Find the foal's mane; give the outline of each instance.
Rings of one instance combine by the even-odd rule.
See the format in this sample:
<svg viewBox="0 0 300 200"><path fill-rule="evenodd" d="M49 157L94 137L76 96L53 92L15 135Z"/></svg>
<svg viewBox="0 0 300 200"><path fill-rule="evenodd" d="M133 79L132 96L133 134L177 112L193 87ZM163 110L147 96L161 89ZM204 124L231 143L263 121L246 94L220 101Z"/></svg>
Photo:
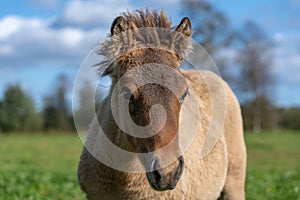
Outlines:
<svg viewBox="0 0 300 200"><path fill-rule="evenodd" d="M180 36L178 36L172 28L171 29L172 22L171 18L168 18L165 12L162 10L159 11L146 9L145 11L141 10L137 10L133 12L129 12L129 11L122 13L120 17L123 19L124 30L120 33L115 35L109 34L107 38L104 42L99 44L98 48L96 51L97 54L104 57L104 61L98 64L100 73L105 68L111 64L113 60L125 55L131 51L150 47L165 50L177 55L177 56L181 57L190 51L190 42L188 38L183 38L181 33ZM176 46L176 53L174 50L174 46ZM176 45L176 38L178 40Z"/></svg>
<svg viewBox="0 0 300 200"><path fill-rule="evenodd" d="M148 27L152 27L165 28L170 29L171 27L172 21L170 17L169 20L166 14L162 9L159 14L157 10L149 11L147 8L145 12L141 10L136 10L135 12L131 12L123 13L122 17L123 16L124 17L130 28L130 29Z"/></svg>

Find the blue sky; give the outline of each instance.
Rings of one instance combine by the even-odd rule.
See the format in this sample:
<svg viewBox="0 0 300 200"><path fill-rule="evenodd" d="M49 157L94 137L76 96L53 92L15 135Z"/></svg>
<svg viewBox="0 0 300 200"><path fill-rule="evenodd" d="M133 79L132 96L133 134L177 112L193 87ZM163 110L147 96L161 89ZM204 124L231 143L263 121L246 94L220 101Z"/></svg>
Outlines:
<svg viewBox="0 0 300 200"><path fill-rule="evenodd" d="M0 1L0 98L7 84L17 83L21 85L24 90L33 96L37 106L41 107L42 97L47 95L55 83L55 79L59 73L65 73L73 81L80 64L97 43L105 37L109 30L111 21L121 12L145 7L163 9L172 17L174 23L178 23L183 14L180 10L180 0L96 0L92 1L76 0L9 0L11 1ZM277 79L273 97L276 104L282 106L300 106L300 4L300 0L277 0L273 1L263 0L242 1L238 0L210 0L210 2L226 14L229 18L233 26L239 28L248 20L253 20L265 29L270 38L275 41L273 72Z"/></svg>

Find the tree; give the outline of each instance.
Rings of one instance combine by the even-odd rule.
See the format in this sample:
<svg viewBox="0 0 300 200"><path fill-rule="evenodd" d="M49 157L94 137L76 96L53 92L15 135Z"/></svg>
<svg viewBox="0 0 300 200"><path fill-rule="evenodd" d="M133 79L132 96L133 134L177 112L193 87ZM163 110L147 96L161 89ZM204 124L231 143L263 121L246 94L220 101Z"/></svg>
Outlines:
<svg viewBox="0 0 300 200"><path fill-rule="evenodd" d="M254 117L255 112L254 111L253 113L255 105L259 107L257 109L263 111L259 114L261 119L260 129L269 129L278 126L279 121L280 119L276 107L271 104L273 103L270 103L269 99L264 96L261 96L255 101L248 102L242 105L243 120L245 129L252 130L253 130L255 120L253 120L255 116Z"/></svg>
<svg viewBox="0 0 300 200"><path fill-rule="evenodd" d="M44 130L70 130L72 127L72 119L69 110L67 99L68 81L67 77L63 74L59 75L56 82L57 84L53 94L46 97L45 97L44 101L43 116L44 122L43 126Z"/></svg>
<svg viewBox="0 0 300 200"><path fill-rule="evenodd" d="M237 62L240 67L240 71L239 82L241 94L243 95L244 104L252 105L250 109L248 109L249 115L251 119L252 128L254 132L260 132L262 125L262 121L264 120L263 115L268 111L267 108L271 106L271 101L268 97L272 88L273 81L273 77L271 72L272 62L272 42L267 37L263 30L256 24L252 22L247 22L242 30L242 40L241 47L237 56Z"/></svg>
<svg viewBox="0 0 300 200"><path fill-rule="evenodd" d="M16 85L12 85L7 87L6 91L5 91L3 100L0 105L0 131L6 132L17 131L30 131L39 129L41 122L35 110L34 104L32 99L26 94L22 90L20 86Z"/></svg>
<svg viewBox="0 0 300 200"><path fill-rule="evenodd" d="M232 83L232 75L230 74L231 70L227 69L228 68L229 60L228 55L224 54L229 46L237 39L239 35L231 28L230 23L227 17L218 9L207 1L205 0L182 0L182 13L190 18L192 22L193 30L193 38L200 44L201 44L208 53L213 58L219 69L224 79Z"/></svg>
<svg viewBox="0 0 300 200"><path fill-rule="evenodd" d="M186 0L182 1L183 13L187 13L193 24L193 38L203 46L209 54L212 54L221 48L229 45L234 37L234 34L230 27L229 21L225 15L219 10L207 1L205 0Z"/></svg>
<svg viewBox="0 0 300 200"><path fill-rule="evenodd" d="M90 122L91 124L91 120L95 113L95 106L92 105L93 101L95 98L94 94L95 92L90 83L88 81L84 83L84 84L80 91L80 98L79 107L75 113L74 112L75 115L77 128L79 128L83 130L87 130L89 127Z"/></svg>
<svg viewBox="0 0 300 200"><path fill-rule="evenodd" d="M281 113L280 125L282 128L298 130L300 130L300 108L298 107L293 107L289 108L281 109Z"/></svg>

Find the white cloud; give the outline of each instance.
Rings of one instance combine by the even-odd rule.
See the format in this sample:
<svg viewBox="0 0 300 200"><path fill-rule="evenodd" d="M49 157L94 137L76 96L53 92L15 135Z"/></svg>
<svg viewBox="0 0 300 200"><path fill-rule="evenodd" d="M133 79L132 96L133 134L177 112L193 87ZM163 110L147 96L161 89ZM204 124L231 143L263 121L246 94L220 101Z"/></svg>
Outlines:
<svg viewBox="0 0 300 200"><path fill-rule="evenodd" d="M39 8L47 9L51 8L55 8L59 6L60 4L59 0L41 0L43 1L39 0L27 0L28 3L33 6Z"/></svg>
<svg viewBox="0 0 300 200"><path fill-rule="evenodd" d="M80 62L89 50L93 48L97 41L104 38L109 31L110 25L113 19L120 13L131 9L131 4L130 0L121 1L117 0L99 0L93 1L73 0L67 3L62 13L54 18L47 19L33 18L24 18L12 15L0 19L0 51L1 67L9 67L40 64L46 63L63 64L71 65L71 63ZM44 5L55 5L59 2L55 0L47 0ZM36 0L27 0L33 4L37 2ZM170 1L163 3L169 5ZM152 5L157 4L153 1Z"/></svg>
<svg viewBox="0 0 300 200"><path fill-rule="evenodd" d="M17 18L11 17L7 17L0 21L0 39L4 39L11 35L13 33L18 29L20 25L19 20L15 19Z"/></svg>
<svg viewBox="0 0 300 200"><path fill-rule="evenodd" d="M274 38L275 42L281 42L283 39L283 35L280 33L276 33L273 38Z"/></svg>
<svg viewBox="0 0 300 200"><path fill-rule="evenodd" d="M83 43L84 34L82 30L71 28L64 28L59 32L59 36L61 39L62 44L63 44L70 47L74 47L78 46L82 41Z"/></svg>
<svg viewBox="0 0 300 200"><path fill-rule="evenodd" d="M14 50L12 46L13 45L6 44L0 47L0 55L7 55L12 54Z"/></svg>
<svg viewBox="0 0 300 200"><path fill-rule="evenodd" d="M47 22L40 19L28 19L11 16L0 19L1 30L6 28L12 26L12 28L0 37L0 57L1 63L0 67L29 67L32 65L52 64L56 66L73 65L79 66L83 59L96 44L98 40L102 38L106 34L100 29L84 30L79 28L63 27L58 29L52 28L47 24ZM9 26L7 24L10 22Z"/></svg>
<svg viewBox="0 0 300 200"><path fill-rule="evenodd" d="M65 26L72 26L84 28L98 28L101 26L108 26L116 16L120 13L130 9L129 1L109 0L86 1L76 0L71 0L66 6L63 14L62 14L61 18L56 21L53 25L58 27Z"/></svg>
<svg viewBox="0 0 300 200"><path fill-rule="evenodd" d="M276 105L283 106L300 105L300 97L299 93L300 79L300 34L296 32L293 34L275 33L273 37L275 43L273 51L274 54L272 67L270 68L271 72L274 76L274 94L270 94L274 96L274 102ZM230 59L234 59L238 52L234 49L225 49L219 53L223 56ZM233 70L238 68L230 67L231 73L235 73Z"/></svg>
<svg viewBox="0 0 300 200"><path fill-rule="evenodd" d="M146 0L141 0L139 1L133 0L130 2L134 3L132 2L136 3L134 4L140 6L140 8L148 7L154 9L162 9L162 8L166 11L168 11L168 13L175 9L179 8L180 6L181 1L179 0L162 0L164 1L158 0L150 0L152 1Z"/></svg>
<svg viewBox="0 0 300 200"><path fill-rule="evenodd" d="M276 104L281 106L285 106L300 105L299 84L300 86L300 37L299 33L295 32L294 34L282 34L281 39L276 41L275 40L276 44L274 52L275 53L274 60L274 65L273 72L276 77Z"/></svg>
<svg viewBox="0 0 300 200"><path fill-rule="evenodd" d="M291 5L298 6L300 5L300 0L291 0Z"/></svg>
<svg viewBox="0 0 300 200"><path fill-rule="evenodd" d="M6 39L6 38L10 36L14 33L21 29L22 27L27 26L36 27L41 25L39 20L35 19L31 19L30 21L26 21L26 24L25 21L21 17L13 16L6 16L4 19L0 20L0 40Z"/></svg>
<svg viewBox="0 0 300 200"><path fill-rule="evenodd" d="M283 36L282 34L281 40L277 41L275 51L275 55L274 72L277 76L280 81L286 83L295 83L300 84L300 75L299 77L300 71L300 35L296 33L293 35L287 35Z"/></svg>

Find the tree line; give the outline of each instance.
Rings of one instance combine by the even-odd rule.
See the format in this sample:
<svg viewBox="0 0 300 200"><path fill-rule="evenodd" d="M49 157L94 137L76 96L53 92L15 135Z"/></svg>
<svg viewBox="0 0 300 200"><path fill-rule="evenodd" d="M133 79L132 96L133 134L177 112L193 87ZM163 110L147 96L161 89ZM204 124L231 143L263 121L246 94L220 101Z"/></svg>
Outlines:
<svg viewBox="0 0 300 200"><path fill-rule="evenodd" d="M263 129L278 128L284 128L300 130L300 108L296 107L288 108L279 108L274 105L274 84L277 78L272 74L273 62L274 58L273 49L275 44L262 27L258 24L252 21L246 21L242 27L233 27L229 19L223 12L206 0L183 0L181 8L182 15L189 16L193 25L193 39L200 43L212 57L219 69L223 78L227 81L237 95L241 104L244 123L244 127L255 132L259 132ZM43 106L41 110L37 111L31 98L17 85L12 85L7 87L3 97L0 101L0 132L24 131L41 130L45 131L52 130L66 130L70 131L74 130L74 126L68 100L66 96L68 89L68 82L66 76L62 75L57 78L57 85L54 92L44 98ZM83 98L88 99L93 97L92 91L88 85L82 91ZM86 124L90 122L84 122L90 112L80 108L77 113L84 117L81 122Z"/></svg>
<svg viewBox="0 0 300 200"><path fill-rule="evenodd" d="M61 131L68 132L74 132L75 130L72 114L69 101L67 97L68 89L68 80L66 75L61 75L56 78L57 85L51 93L44 97L43 105L41 109L37 109L33 100L21 87L21 85L8 85L0 102L0 133L18 132L16 133L45 132ZM276 128L300 130L300 107L279 108L272 105L266 98L263 97L249 102L242 105L242 110L245 129L252 130L254 121L253 120L253 108L258 100L259 109L263 110L261 114L261 129L269 129ZM91 112L85 109L87 102L82 104L76 112L81 118L79 126L83 126L87 127L90 122L85 120L90 118ZM94 95L92 87L87 82L80 93L80 95L82 100L91 99ZM102 97L98 96L99 100Z"/></svg>
<svg viewBox="0 0 300 200"><path fill-rule="evenodd" d="M3 97L0 101L0 133L15 132L49 131L60 130L73 132L74 128L72 114L69 107L70 103L67 99L67 95L68 85L67 76L63 75L58 76L56 81L57 85L50 95L44 97L43 108L40 110L37 109L33 100L30 95L29 95L22 89L20 85L16 84L7 86L4 93Z"/></svg>

